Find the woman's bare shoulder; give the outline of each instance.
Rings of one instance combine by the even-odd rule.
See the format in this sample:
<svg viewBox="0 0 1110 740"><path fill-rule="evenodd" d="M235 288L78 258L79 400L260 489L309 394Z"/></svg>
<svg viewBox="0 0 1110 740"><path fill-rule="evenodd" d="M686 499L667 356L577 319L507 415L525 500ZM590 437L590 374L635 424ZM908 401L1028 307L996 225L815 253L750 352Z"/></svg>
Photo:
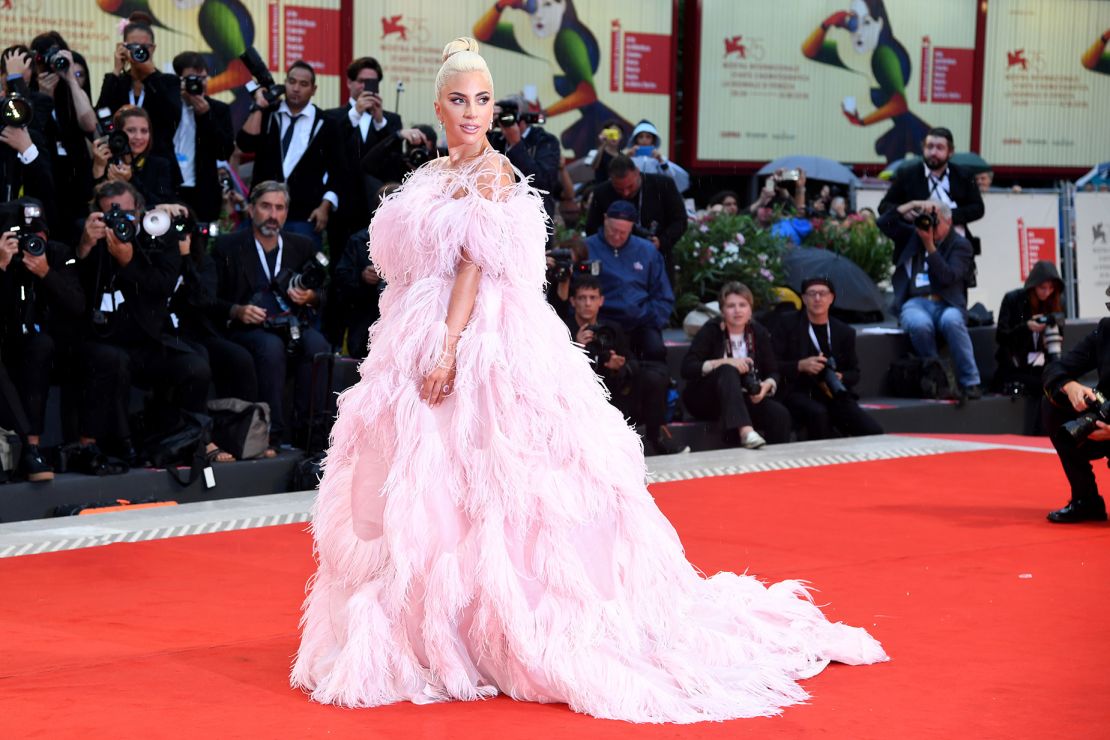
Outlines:
<svg viewBox="0 0 1110 740"><path fill-rule="evenodd" d="M479 195L486 199L495 200L501 199L506 192L515 185L517 181L514 168L506 156L494 150L490 150L480 158L475 169L474 186Z"/></svg>

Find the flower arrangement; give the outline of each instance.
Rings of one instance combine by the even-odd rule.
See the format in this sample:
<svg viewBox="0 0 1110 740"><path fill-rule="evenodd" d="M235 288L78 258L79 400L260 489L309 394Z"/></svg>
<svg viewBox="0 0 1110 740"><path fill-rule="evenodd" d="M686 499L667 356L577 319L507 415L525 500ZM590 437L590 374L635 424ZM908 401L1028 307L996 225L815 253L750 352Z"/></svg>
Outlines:
<svg viewBox="0 0 1110 740"><path fill-rule="evenodd" d="M783 251L786 240L759 228L749 215L729 215L719 211L710 211L693 220L674 248L676 283L674 287L676 316L680 318L699 304L716 300L718 291L724 283L736 280L744 283L752 290L757 304L768 304L772 299L774 286L784 284Z"/></svg>
<svg viewBox="0 0 1110 740"><path fill-rule="evenodd" d="M892 268L893 242L883 234L873 220L854 213L842 221L816 218L811 221L813 229L802 242L803 246L822 248L835 252L849 259L861 268L878 285L890 279Z"/></svg>

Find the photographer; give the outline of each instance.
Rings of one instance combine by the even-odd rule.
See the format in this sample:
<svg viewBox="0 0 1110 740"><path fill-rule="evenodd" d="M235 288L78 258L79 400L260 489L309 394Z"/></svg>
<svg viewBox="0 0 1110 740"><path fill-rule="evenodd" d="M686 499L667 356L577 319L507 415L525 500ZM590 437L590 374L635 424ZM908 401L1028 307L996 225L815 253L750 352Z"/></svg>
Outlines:
<svg viewBox="0 0 1110 740"><path fill-rule="evenodd" d="M587 239L590 259L600 263L600 279L608 302L602 313L603 317L618 324L629 334L633 351L639 360L666 362L666 350L661 331L667 324L674 307L674 297L661 254L650 242L632 234L637 218L636 209L630 202L619 200L609 204L601 229Z"/></svg>
<svg viewBox="0 0 1110 740"><path fill-rule="evenodd" d="M996 335L997 349L996 354L997 368L994 378L996 388L1012 398L1024 397L1033 402L1027 403L1023 434L1040 434L1040 418L1041 376L1047 363L1059 358L1062 351L1063 333L1065 321L1062 298L1064 284L1053 262L1043 260L1034 264L1023 287L1009 292L1003 298L998 315Z"/></svg>
<svg viewBox="0 0 1110 740"><path fill-rule="evenodd" d="M640 362L632 355L627 336L617 324L599 319L598 314L605 301L598 277L584 275L574 279L571 287L573 314L566 322L574 341L584 347L596 373L600 376L610 393L610 402L635 424L645 424L644 448L647 455L669 454L679 452L662 433L666 403L666 395L670 380L666 364L656 362Z"/></svg>
<svg viewBox="0 0 1110 740"><path fill-rule="evenodd" d="M528 101L521 95L512 95L495 102L493 124L494 128L489 134L490 143L507 158L526 177L530 177L533 186L544 192L543 199L546 212L553 222L556 214L555 205L560 198L561 188L559 173L562 156L561 146L558 139L537 124L543 120L539 114L529 111Z"/></svg>
<svg viewBox="0 0 1110 740"><path fill-rule="evenodd" d="M826 277L811 277L801 283L801 295L805 310L780 319L775 326L774 345L783 387L779 395L795 421L805 425L809 440L835 437L836 432L849 436L883 434L880 425L859 406L851 390L859 380L860 373L855 344L856 333L852 327L830 315L830 309L835 301L835 291L832 281Z"/></svg>
<svg viewBox="0 0 1110 740"><path fill-rule="evenodd" d="M967 303L967 285L972 263L972 248L970 243L952 228L952 214L948 206L936 201L910 201L883 214L878 221L879 230L894 241L893 306L917 356L924 359L936 359L938 355L936 337L938 331L944 336L951 352L962 397L977 399L981 397L980 377L966 323Z"/></svg>
<svg viewBox="0 0 1110 740"><path fill-rule="evenodd" d="M688 381L682 397L687 408L697 419L710 420L720 419L725 445L756 449L768 444L788 441L791 429L790 412L773 398L778 386L778 368L770 332L752 319L753 296L749 288L738 282L728 282L720 290L721 319L707 321L694 337L682 363L682 376Z"/></svg>
<svg viewBox="0 0 1110 740"><path fill-rule="evenodd" d="M321 306L326 269L317 259L322 256L309 238L282 230L289 212L290 200L286 184L264 180L253 188L248 209L253 228L226 235L217 240L214 254L218 275L217 314L229 322L229 339L247 349L255 361L259 399L269 405L271 412L271 446L276 449L285 431L283 395L287 371L292 370L295 377L293 421L295 439L307 432L311 393L316 392L316 407L320 409L325 391L323 372L315 389L310 388L313 356L330 351L328 341L311 324Z"/></svg>
<svg viewBox="0 0 1110 740"><path fill-rule="evenodd" d="M29 73L31 61L29 52L20 51L14 47L0 55L0 68L4 73L3 87L5 103L0 109L0 158L0 202L10 201L22 195L35 198L43 204L48 221L54 222L54 186L48 142L41 130L35 128L37 115L28 98L17 90L26 88L24 75Z"/></svg>
<svg viewBox="0 0 1110 740"><path fill-rule="evenodd" d="M1042 403L1046 425L1070 486L1070 501L1066 506L1047 515L1049 521L1057 523L1074 523L1088 521L1107 521L1105 502L1099 493L1091 462L1110 455L1110 424L1106 423L1110 410L1096 395L1096 391L1104 396L1110 392L1110 318L1103 318L1094 332L1081 340L1077 346L1058 359L1047 364L1043 376L1044 390L1047 397ZM1082 384L1078 379L1093 371L1099 375L1095 389ZM1082 424L1074 423L1081 418Z"/></svg>
<svg viewBox="0 0 1110 740"><path fill-rule="evenodd" d="M637 124L629 137L629 144L623 153L631 158L641 172L645 174L660 174L668 176L673 179L680 194L686 192L690 184L689 174L681 167L667 158L662 150L662 141L657 128L649 121L644 119Z"/></svg>
<svg viewBox="0 0 1110 740"><path fill-rule="evenodd" d="M347 345L349 356L362 360L367 354L369 328L379 317L379 299L385 284L372 264L367 246L369 237L367 228L350 235L335 271L335 297L343 306L339 323L347 334ZM400 183L387 183L379 189L377 196L379 201L400 187ZM328 307L330 312L334 304L329 302Z"/></svg>
<svg viewBox="0 0 1110 740"><path fill-rule="evenodd" d="M143 230L145 208L141 194L127 181L111 181L99 185L95 192L96 211L89 215L77 250L79 272L86 297L89 328L86 341L78 351L84 362L79 430L83 449L75 464L89 474L108 472L96 443L104 437L115 436L120 443L120 457L136 460L127 408L131 383L154 391L154 399L146 419L148 436L177 426L180 410L204 414L212 374L204 357L175 341L163 332L169 315L168 304L181 270L181 257L175 237L155 237ZM174 214L173 207L159 206L167 218Z"/></svg>
<svg viewBox="0 0 1110 740"><path fill-rule="evenodd" d="M153 136L149 114L138 106L126 105L119 109L113 117L114 132L95 141L94 145L92 174L95 183L121 181L131 183L142 196L145 203L154 206L174 199L174 175L172 162L151 152Z"/></svg>
<svg viewBox="0 0 1110 740"><path fill-rule="evenodd" d="M3 375L0 379L0 423L18 433L23 445L19 466L20 472L30 481L51 480L54 472L43 460L38 447L43 432L48 392L57 351L56 344L72 337L72 329L84 309L84 299L74 264L72 249L64 244L48 239L48 228L39 202L28 197L0 206L3 232L0 242L0 342L3 360Z"/></svg>
<svg viewBox="0 0 1110 740"><path fill-rule="evenodd" d="M599 229L610 205L618 199L633 203L639 215L638 224L644 231L644 235L661 253L667 268L667 275L673 281L673 246L686 230L687 220L685 205L672 178L662 175L640 173L632 159L622 153L613 159L608 168L609 180L595 188L586 221L585 232L590 235Z"/></svg>
<svg viewBox="0 0 1110 740"><path fill-rule="evenodd" d="M363 174L368 177L370 182L380 179L384 182L401 182L407 174L429 160L439 156L435 131L430 125L419 124L413 127L402 129L380 140L365 154L360 163ZM377 202L372 202L373 209L377 206Z"/></svg>
<svg viewBox="0 0 1110 740"><path fill-rule="evenodd" d="M212 222L219 218L222 202L222 197L217 174L217 161L229 159L234 149L234 139L229 105L207 96L207 88L209 71L204 56L195 52L182 52L173 59L174 71L182 81L180 122L173 137L179 185L178 192L179 198L192 207L201 222Z"/></svg>
<svg viewBox="0 0 1110 740"><path fill-rule="evenodd" d="M570 303L572 278L585 269L592 275L600 274L600 263L591 263L588 244L580 235L575 234L556 245L555 249L550 250L545 254L546 262L547 301L564 321L570 318L573 308Z"/></svg>
<svg viewBox="0 0 1110 740"><path fill-rule="evenodd" d="M130 20L123 28L123 42L117 43L113 57L114 71L105 75L96 105L97 109L105 107L114 113L127 104L145 109L149 116L149 126L152 132L151 152L168 162L175 162L174 137L181 115L181 84L176 75L159 72L152 57L156 48L151 17L144 13L131 13Z"/></svg>
<svg viewBox="0 0 1110 740"><path fill-rule="evenodd" d="M328 225L332 212L340 208L339 197L333 188L342 181L342 141L337 124L311 102L317 88L315 70L304 61L296 61L287 69L283 101L271 100L266 89L261 87L254 92L254 105L237 137L237 144L243 152L256 154L252 179L253 184L272 181L287 184L289 199L286 230L310 238L317 250L322 249L322 234Z"/></svg>

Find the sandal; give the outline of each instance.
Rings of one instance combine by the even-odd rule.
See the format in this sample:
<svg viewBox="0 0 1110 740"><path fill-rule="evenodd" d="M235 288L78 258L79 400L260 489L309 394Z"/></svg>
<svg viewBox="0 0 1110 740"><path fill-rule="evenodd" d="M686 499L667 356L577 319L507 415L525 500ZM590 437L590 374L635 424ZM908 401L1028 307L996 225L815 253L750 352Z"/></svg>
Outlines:
<svg viewBox="0 0 1110 740"><path fill-rule="evenodd" d="M207 448L205 458L207 463L226 463L235 462L236 458L230 453L223 450L216 445L210 443Z"/></svg>

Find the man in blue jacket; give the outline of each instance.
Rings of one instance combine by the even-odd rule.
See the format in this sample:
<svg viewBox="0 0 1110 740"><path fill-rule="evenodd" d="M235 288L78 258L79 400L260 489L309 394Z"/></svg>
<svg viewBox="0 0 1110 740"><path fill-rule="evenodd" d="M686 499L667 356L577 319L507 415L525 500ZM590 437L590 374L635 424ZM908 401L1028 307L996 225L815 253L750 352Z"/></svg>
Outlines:
<svg viewBox="0 0 1110 740"><path fill-rule="evenodd" d="M587 239L590 259L601 262L600 276L605 303L601 310L601 318L618 324L629 336L632 349L639 359L666 362L666 352L661 331L667 324L673 309L674 299L662 256L652 242L631 233L638 220L638 214L634 204L619 199L608 206L601 229Z"/></svg>

